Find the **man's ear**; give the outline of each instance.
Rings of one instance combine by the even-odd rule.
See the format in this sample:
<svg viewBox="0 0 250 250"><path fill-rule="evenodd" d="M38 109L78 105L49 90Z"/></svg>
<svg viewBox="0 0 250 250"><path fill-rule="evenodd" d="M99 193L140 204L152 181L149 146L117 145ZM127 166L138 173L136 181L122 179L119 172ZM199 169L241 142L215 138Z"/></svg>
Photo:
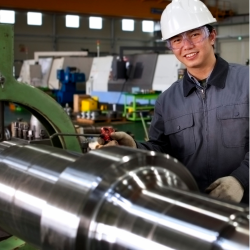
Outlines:
<svg viewBox="0 0 250 250"><path fill-rule="evenodd" d="M215 30L216 29L213 29L210 34L209 37L212 45L214 45L217 34Z"/></svg>

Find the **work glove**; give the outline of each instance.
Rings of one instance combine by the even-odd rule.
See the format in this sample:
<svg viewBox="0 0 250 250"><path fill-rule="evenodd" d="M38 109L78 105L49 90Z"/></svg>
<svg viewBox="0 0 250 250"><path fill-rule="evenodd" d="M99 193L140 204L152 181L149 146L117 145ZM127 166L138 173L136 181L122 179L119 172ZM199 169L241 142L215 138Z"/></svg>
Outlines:
<svg viewBox="0 0 250 250"><path fill-rule="evenodd" d="M135 148L137 148L136 144L133 138L128 134L124 132L114 132L110 135L113 140L104 145L104 140L101 138L98 139L98 141L99 145L95 148L99 148L105 146L109 146L120 145Z"/></svg>
<svg viewBox="0 0 250 250"><path fill-rule="evenodd" d="M244 190L242 186L239 181L235 178L231 176L226 176L228 177L223 177L218 179L215 181L205 190L210 196L224 200L230 201L238 203L240 202L243 196Z"/></svg>

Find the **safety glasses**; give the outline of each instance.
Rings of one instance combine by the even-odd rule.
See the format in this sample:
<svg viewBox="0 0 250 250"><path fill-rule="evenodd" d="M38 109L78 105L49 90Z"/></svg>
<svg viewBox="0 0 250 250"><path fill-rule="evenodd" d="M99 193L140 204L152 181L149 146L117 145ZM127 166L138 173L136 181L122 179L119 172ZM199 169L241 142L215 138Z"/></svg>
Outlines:
<svg viewBox="0 0 250 250"><path fill-rule="evenodd" d="M193 45L201 42L205 40L209 35L210 34L209 31L206 26L205 26L184 32L175 36L171 38L166 40L168 48L172 50L176 50L181 49L184 45L186 40L187 41Z"/></svg>

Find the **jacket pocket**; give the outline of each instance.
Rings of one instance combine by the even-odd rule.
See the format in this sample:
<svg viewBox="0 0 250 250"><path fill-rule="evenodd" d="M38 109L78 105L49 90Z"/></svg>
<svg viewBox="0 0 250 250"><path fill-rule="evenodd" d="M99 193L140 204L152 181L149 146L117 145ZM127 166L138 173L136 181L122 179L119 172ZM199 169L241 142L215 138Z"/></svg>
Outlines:
<svg viewBox="0 0 250 250"><path fill-rule="evenodd" d="M249 108L248 104L240 104L238 105L223 106L218 108L217 109L217 118L220 122L220 127L221 131L222 141L225 147L244 147L248 143L249 135Z"/></svg>
<svg viewBox="0 0 250 250"><path fill-rule="evenodd" d="M165 122L164 126L165 130L165 136L166 134L169 138L171 149L172 153L173 151L173 156L182 158L183 157L193 154L195 150L194 127L193 116L192 114L188 114Z"/></svg>

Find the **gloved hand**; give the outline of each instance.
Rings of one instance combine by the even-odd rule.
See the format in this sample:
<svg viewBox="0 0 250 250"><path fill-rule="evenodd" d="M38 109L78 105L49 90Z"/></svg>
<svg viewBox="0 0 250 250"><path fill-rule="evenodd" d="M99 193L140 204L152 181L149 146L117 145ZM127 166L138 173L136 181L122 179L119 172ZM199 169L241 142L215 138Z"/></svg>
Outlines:
<svg viewBox="0 0 250 250"><path fill-rule="evenodd" d="M100 138L98 138L98 146L97 144L95 148L98 149L102 147L110 146L114 146L119 145L117 141L115 140L113 140L104 145L105 141L104 143L104 139Z"/></svg>
<svg viewBox="0 0 250 250"><path fill-rule="evenodd" d="M104 140L102 138L98 139L98 143L101 145L96 148L99 148L103 146L109 146L120 145L135 148L137 148L136 144L133 138L128 134L124 132L114 132L110 135L113 140L104 145Z"/></svg>
<svg viewBox="0 0 250 250"><path fill-rule="evenodd" d="M238 203L240 202L243 196L244 190L242 186L238 180L232 176L226 176L228 177L223 177L218 179L211 184L205 191L209 193L210 196L224 200L230 201Z"/></svg>

